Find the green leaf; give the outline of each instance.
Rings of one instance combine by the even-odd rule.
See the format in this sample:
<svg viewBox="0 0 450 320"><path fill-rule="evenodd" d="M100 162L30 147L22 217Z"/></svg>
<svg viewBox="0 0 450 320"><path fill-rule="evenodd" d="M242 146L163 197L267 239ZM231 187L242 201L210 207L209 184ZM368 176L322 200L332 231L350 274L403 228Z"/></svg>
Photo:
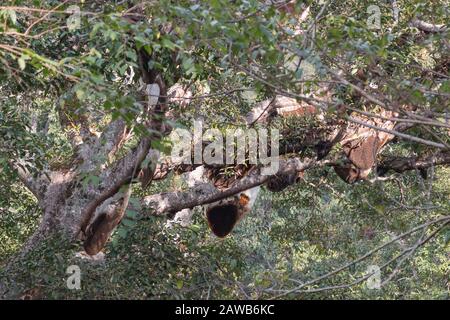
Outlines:
<svg viewBox="0 0 450 320"><path fill-rule="evenodd" d="M123 219L122 222L122 224L128 227L134 227L137 223L136 221L128 219Z"/></svg>
<svg viewBox="0 0 450 320"><path fill-rule="evenodd" d="M178 46L174 43L167 37L162 37L161 43L163 47L170 49L168 50L173 50L177 47L180 47Z"/></svg>
<svg viewBox="0 0 450 320"><path fill-rule="evenodd" d="M137 60L137 56L135 51L133 50L128 50L130 51L126 51L126 55L130 60L135 61Z"/></svg>
<svg viewBox="0 0 450 320"><path fill-rule="evenodd" d="M85 97L85 91L81 89L77 89L76 91L76 95L79 100L83 100Z"/></svg>
<svg viewBox="0 0 450 320"><path fill-rule="evenodd" d="M126 212L126 216L132 219L136 219L139 215L139 213L137 211L129 209L127 209Z"/></svg>
<svg viewBox="0 0 450 320"><path fill-rule="evenodd" d="M446 80L448 81L444 81L441 85L439 91L446 94L450 94L450 80Z"/></svg>
<svg viewBox="0 0 450 320"><path fill-rule="evenodd" d="M381 204L376 204L378 205L374 205L374 207L377 213L382 214L386 213L385 212L385 206Z"/></svg>
<svg viewBox="0 0 450 320"><path fill-rule="evenodd" d="M126 238L127 237L128 231L126 228L118 228L117 231L117 235L122 238Z"/></svg>
<svg viewBox="0 0 450 320"><path fill-rule="evenodd" d="M444 242L446 246L449 246L450 242L450 226L448 229L447 227L445 231L444 232Z"/></svg>
<svg viewBox="0 0 450 320"><path fill-rule="evenodd" d="M134 208L138 210L141 209L141 204L140 199L135 197L131 197L129 200L129 202ZM131 212L136 212L138 214L137 212L133 210L128 210Z"/></svg>

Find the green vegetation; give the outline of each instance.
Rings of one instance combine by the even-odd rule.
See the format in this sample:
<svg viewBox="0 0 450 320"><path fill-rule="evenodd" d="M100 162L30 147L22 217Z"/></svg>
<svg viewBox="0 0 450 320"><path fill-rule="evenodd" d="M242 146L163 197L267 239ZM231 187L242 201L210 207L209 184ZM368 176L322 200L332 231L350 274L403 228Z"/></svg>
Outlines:
<svg viewBox="0 0 450 320"><path fill-rule="evenodd" d="M0 7L0 297L10 298L2 286L19 298L28 295L44 299L449 299L450 287L450 186L449 63L449 7L447 1L396 1L401 14L397 23L390 1L286 1L270 5L260 1L183 1L90 1L14 0ZM318 100L327 121L350 119L339 110L343 106L377 115L384 109L394 110L410 127L401 129L408 137L394 139L376 156L380 164L392 159L424 158L439 154L448 157L441 164L425 166L426 176L413 166L401 172L390 171L382 178L373 170L368 178L351 185L342 181L328 164L307 169L301 181L277 193L263 187L253 208L226 239L219 239L210 233L201 204L195 207L190 225L169 224L167 215L151 215L139 205L142 198L163 192L188 190L176 169L144 189L134 184L125 215L102 251L105 259L95 261L78 257L84 245L64 219L72 214L79 225L81 209L87 208L89 196L108 188L106 170L121 174L114 167L142 141L151 136L151 148L167 154L171 147L164 131L147 125L161 120L162 126L190 128L192 119L203 118L210 128L224 129L236 126L246 128L245 116L257 104L278 94L309 104L308 96ZM167 114L148 116L142 88L143 68L162 76L167 89L177 83L192 91L194 97L183 104L171 102ZM322 121L318 126L313 117L275 119L270 125L282 131L282 146L306 140L309 148L283 155L288 158L315 158L314 144L327 129ZM113 154L94 152L85 159L83 146L98 141L110 123L123 120L127 137ZM52 204L26 183L57 180L65 194ZM39 232L43 218L54 216L53 228L24 255L21 251L35 232ZM66 267L76 264L81 267L81 290L68 290ZM381 289L367 288L368 266L381 267ZM368 28L368 6L378 4L381 14L380 29ZM415 17L443 30L429 32L411 24ZM334 162L343 152L339 142L326 158ZM331 82L334 88L317 96L317 90ZM358 87L382 103L377 103L358 92ZM128 187L129 178L114 192L118 194ZM82 14L65 11L75 4ZM143 54L150 60L144 68L140 60ZM332 73L343 69L340 79ZM308 7L309 14L301 20Z"/></svg>

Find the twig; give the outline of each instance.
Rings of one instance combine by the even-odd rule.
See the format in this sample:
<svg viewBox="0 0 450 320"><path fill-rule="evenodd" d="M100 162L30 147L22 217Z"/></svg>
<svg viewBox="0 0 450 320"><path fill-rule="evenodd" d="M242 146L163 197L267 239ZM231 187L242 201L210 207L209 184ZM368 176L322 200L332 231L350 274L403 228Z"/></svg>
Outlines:
<svg viewBox="0 0 450 320"><path fill-rule="evenodd" d="M408 140L435 147L446 150L447 146L443 144L427 140L413 136L402 133L397 131L379 127L377 126L372 125L360 120L356 119L352 117L347 116L344 118L351 122L365 126L376 130L385 132L402 138Z"/></svg>
<svg viewBox="0 0 450 320"><path fill-rule="evenodd" d="M377 252L393 243L405 237L418 231L440 222L444 222L446 223L450 222L450 216L445 216L440 218L433 220L418 226L406 232L375 248L371 250L362 256L357 259L352 261L337 269L327 273L319 277L304 283L303 284L292 289L288 290L283 293L272 298L272 299L276 299L281 297L298 291L306 286L309 286L315 283L330 277L364 260L372 255ZM367 276L361 280L357 280L358 282L350 284L353 285L362 281L363 281L369 277ZM337 287L350 286L348 285L342 285ZM328 290L333 287L328 287L327 290Z"/></svg>

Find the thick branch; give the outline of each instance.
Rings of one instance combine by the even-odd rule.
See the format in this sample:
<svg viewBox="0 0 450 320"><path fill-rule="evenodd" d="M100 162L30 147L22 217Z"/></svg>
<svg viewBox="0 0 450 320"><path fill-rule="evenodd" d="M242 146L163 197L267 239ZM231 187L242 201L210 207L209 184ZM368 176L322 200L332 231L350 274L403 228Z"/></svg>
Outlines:
<svg viewBox="0 0 450 320"><path fill-rule="evenodd" d="M192 208L201 205L212 203L232 196L241 192L266 183L273 176L267 175L262 175L259 170L255 170L247 176L236 182L233 186L226 190L221 192L208 183L202 184L187 192L182 192L162 193L145 197L142 202L145 213L143 215L161 215L174 213L186 208ZM277 175L288 174L294 174L305 170L313 166L316 162L312 160L306 160L303 162L296 158L285 161L280 161L280 166Z"/></svg>
<svg viewBox="0 0 450 320"><path fill-rule="evenodd" d="M102 187L98 195L92 198L92 199L86 206L81 215L81 221L80 230L85 230L85 229L90 221L95 210L102 202L111 197L119 191L122 186L132 181L134 169L139 166L149 152L151 144L151 139L147 137L142 139L137 147L123 158L112 168L105 171L102 175Z"/></svg>
<svg viewBox="0 0 450 320"><path fill-rule="evenodd" d="M110 122L103 132L99 139L96 139L93 145L87 145L87 153L91 156L83 157L84 161L81 169L87 172L95 169L98 164L102 164L106 160L110 160L119 149L125 139L126 133L126 125L124 119L119 119ZM101 157L99 160L99 156Z"/></svg>
<svg viewBox="0 0 450 320"><path fill-rule="evenodd" d="M10 166L17 172L17 174L20 180L23 184L37 199L39 202L43 199L45 194L48 181L43 181L46 177L33 178L29 171L25 168L17 163L10 162Z"/></svg>
<svg viewBox="0 0 450 320"><path fill-rule="evenodd" d="M433 166L440 165L450 165L450 152L444 152L425 157L419 157L400 158L388 159L384 161L378 165L378 172L386 172L390 170L394 170L395 172L402 173L409 170L413 170L417 169L419 170L426 169Z"/></svg>

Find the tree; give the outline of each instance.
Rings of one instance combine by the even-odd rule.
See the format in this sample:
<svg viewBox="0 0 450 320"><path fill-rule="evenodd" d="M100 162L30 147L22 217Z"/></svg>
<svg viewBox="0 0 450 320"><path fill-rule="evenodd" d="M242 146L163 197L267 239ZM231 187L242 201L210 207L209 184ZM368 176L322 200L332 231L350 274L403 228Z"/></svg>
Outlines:
<svg viewBox="0 0 450 320"><path fill-rule="evenodd" d="M90 256L99 253L128 211L143 217L163 215L171 217L184 210L207 205L221 215L229 215L222 202L260 185L276 193L293 184L302 184L308 171L333 169L346 183L387 181L400 178L406 171L418 171L426 179L429 169L450 164L448 110L449 82L448 29L443 23L447 14L443 0L427 4L393 1L402 11L401 21L390 18L390 6L383 7L382 25L377 30L368 25L366 2L339 4L292 1L214 1L205 3L198 1L119 1L113 4L102 1L88 1L69 8L70 2L56 4L52 1L23 1L0 7L1 114L1 149L2 180L9 183L18 181L35 196L42 215L40 224L12 262L23 260L45 242L57 236L67 244L83 242L83 248ZM223 132L230 127L278 129L281 133L279 170L271 175L264 175L260 164L218 165L207 163L176 163L168 157L173 146L168 138L176 127L192 128L191 118L203 118L209 126ZM187 190L146 194L150 183L195 170L200 165L208 179ZM445 229L450 217L439 215L412 230L433 230L396 259L411 254ZM0 292L6 297L15 297L23 293L23 288L10 289L16 279L9 279L0 284ZM237 215L231 220L218 220L229 232L241 216ZM282 293L295 292L315 282L308 282ZM205 141L205 149L213 142ZM357 13L348 19L348 12Z"/></svg>

